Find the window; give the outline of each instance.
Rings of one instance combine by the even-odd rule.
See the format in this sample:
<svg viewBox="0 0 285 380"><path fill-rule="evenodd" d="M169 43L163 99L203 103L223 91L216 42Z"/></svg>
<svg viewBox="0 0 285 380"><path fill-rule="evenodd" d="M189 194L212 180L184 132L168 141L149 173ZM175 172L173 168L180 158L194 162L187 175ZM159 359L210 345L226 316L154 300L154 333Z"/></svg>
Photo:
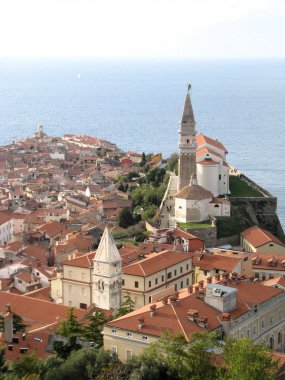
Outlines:
<svg viewBox="0 0 285 380"><path fill-rule="evenodd" d="M273 316L271 316L270 319L270 324L273 324Z"/></svg>
<svg viewBox="0 0 285 380"><path fill-rule="evenodd" d="M152 297L150 295L149 297L149 303L153 302L152 301Z"/></svg>
<svg viewBox="0 0 285 380"><path fill-rule="evenodd" d="M126 359L128 359L132 357L132 350L126 349Z"/></svg>
<svg viewBox="0 0 285 380"><path fill-rule="evenodd" d="M158 279L156 277L155 281L155 285L159 284L158 283Z"/></svg>
<svg viewBox="0 0 285 380"><path fill-rule="evenodd" d="M259 273L257 272L255 272L255 278L259 279Z"/></svg>
<svg viewBox="0 0 285 380"><path fill-rule="evenodd" d="M161 280L163 283L164 281L164 275L162 275Z"/></svg>
<svg viewBox="0 0 285 380"><path fill-rule="evenodd" d="M189 270L189 264L186 264L186 270Z"/></svg>
<svg viewBox="0 0 285 380"><path fill-rule="evenodd" d="M177 274L177 270L174 270L174 276L178 275Z"/></svg>
<svg viewBox="0 0 285 380"><path fill-rule="evenodd" d="M151 287L151 281L149 281L149 287Z"/></svg>
<svg viewBox="0 0 285 380"><path fill-rule="evenodd" d="M175 291L177 291L177 284L175 284Z"/></svg>
<svg viewBox="0 0 285 380"><path fill-rule="evenodd" d="M117 331L114 327L112 330L113 335L114 334L118 333L117 332Z"/></svg>
<svg viewBox="0 0 285 380"><path fill-rule="evenodd" d="M180 288L183 288L183 281L181 281Z"/></svg>
<svg viewBox="0 0 285 380"><path fill-rule="evenodd" d="M280 331L278 334L278 344L281 344L282 342L282 334Z"/></svg>
<svg viewBox="0 0 285 380"><path fill-rule="evenodd" d="M172 278L172 273L170 272L167 274L167 278L170 279Z"/></svg>
<svg viewBox="0 0 285 380"><path fill-rule="evenodd" d="M204 276L207 276L208 272L206 271L204 271Z"/></svg>
<svg viewBox="0 0 285 380"><path fill-rule="evenodd" d="M128 338L132 338L132 333L131 332L127 332L127 334L126 334Z"/></svg>
<svg viewBox="0 0 285 380"><path fill-rule="evenodd" d="M148 341L148 337L144 335L142 336L142 340L146 341L147 339Z"/></svg>
<svg viewBox="0 0 285 380"><path fill-rule="evenodd" d="M138 281L135 281L134 284L135 288L138 288L139 286Z"/></svg>
<svg viewBox="0 0 285 380"><path fill-rule="evenodd" d="M256 334L256 326L254 326L253 329L253 336L257 335Z"/></svg>
<svg viewBox="0 0 285 380"><path fill-rule="evenodd" d="M81 304L79 305L81 309L85 309L86 311L87 307L87 304L83 303L79 303Z"/></svg>
<svg viewBox="0 0 285 380"><path fill-rule="evenodd" d="M126 285L125 284L125 279L122 279L122 286Z"/></svg>
<svg viewBox="0 0 285 380"><path fill-rule="evenodd" d="M187 278L186 280L186 284L188 287L189 283L189 278Z"/></svg>
<svg viewBox="0 0 285 380"><path fill-rule="evenodd" d="M117 347L115 346L111 346L111 350L112 354L117 354Z"/></svg>
<svg viewBox="0 0 285 380"><path fill-rule="evenodd" d="M244 257L243 261L245 262L248 261L248 257Z"/></svg>
<svg viewBox="0 0 285 380"><path fill-rule="evenodd" d="M221 175L219 175L219 180L221 180Z"/></svg>
<svg viewBox="0 0 285 380"><path fill-rule="evenodd" d="M180 273L183 273L183 267L180 267Z"/></svg>
<svg viewBox="0 0 285 380"><path fill-rule="evenodd" d="M261 328L263 329L265 326L265 321L263 319L261 322Z"/></svg>

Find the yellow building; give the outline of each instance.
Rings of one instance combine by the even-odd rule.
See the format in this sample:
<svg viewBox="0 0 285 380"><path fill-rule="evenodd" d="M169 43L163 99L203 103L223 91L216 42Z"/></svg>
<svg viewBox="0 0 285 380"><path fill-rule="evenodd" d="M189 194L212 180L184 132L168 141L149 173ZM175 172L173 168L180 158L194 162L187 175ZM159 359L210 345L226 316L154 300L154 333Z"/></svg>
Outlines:
<svg viewBox="0 0 285 380"><path fill-rule="evenodd" d="M87 254L81 255L71 259L63 262L62 295L63 300L63 304L72 307L77 307L85 309L92 304L92 288L93 260L96 252L92 252Z"/></svg>
<svg viewBox="0 0 285 380"><path fill-rule="evenodd" d="M283 290L260 285L246 280L242 281L235 278L231 281L227 280L222 284L215 284L209 283L204 290L197 288L194 293L192 286L175 293L171 296L141 308L108 323L103 329L104 341L104 348L118 354L120 360L124 361L133 355L139 355L151 343L155 341L166 331L170 331L174 334L181 334L188 340L193 332L217 331L222 338L227 337L238 339L245 337L251 338L254 342L268 345L274 350L284 351L285 335L285 294Z"/></svg>
<svg viewBox="0 0 285 380"><path fill-rule="evenodd" d="M214 248L212 253L201 253L193 255L194 279L194 284L202 280L206 280L208 276L213 277L217 274L234 273L248 277L253 275L252 268L252 255L250 252L240 251L228 249Z"/></svg>
<svg viewBox="0 0 285 380"><path fill-rule="evenodd" d="M169 250L150 254L145 258L122 268L123 275L122 280L123 296L129 295L135 303L135 308L139 308L151 302L154 300L192 284L192 256L188 253L180 253Z"/></svg>
<svg viewBox="0 0 285 380"><path fill-rule="evenodd" d="M250 252L278 254L285 254L285 244L272 234L268 231L258 226L254 226L247 229L241 233L241 245L245 250Z"/></svg>

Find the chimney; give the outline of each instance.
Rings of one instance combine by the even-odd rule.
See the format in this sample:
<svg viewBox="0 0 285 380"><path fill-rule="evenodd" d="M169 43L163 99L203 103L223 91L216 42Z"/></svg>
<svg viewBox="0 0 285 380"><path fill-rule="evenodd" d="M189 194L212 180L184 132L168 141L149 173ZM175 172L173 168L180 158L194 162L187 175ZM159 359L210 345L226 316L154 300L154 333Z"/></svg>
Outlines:
<svg viewBox="0 0 285 380"><path fill-rule="evenodd" d="M174 307L177 303L178 298L177 297L174 293L174 295L170 296L170 302Z"/></svg>
<svg viewBox="0 0 285 380"><path fill-rule="evenodd" d="M192 322L195 322L197 320L198 316L198 311L194 309L189 309L187 313L187 319Z"/></svg>
<svg viewBox="0 0 285 380"><path fill-rule="evenodd" d="M7 313L6 312L3 316L4 320L4 341L11 344L13 340L13 314L10 309L10 307L9 306Z"/></svg>
<svg viewBox="0 0 285 380"><path fill-rule="evenodd" d="M197 318L197 322L198 326L202 327L203 328L207 328L208 324L207 326L208 318L206 317L202 316Z"/></svg>
<svg viewBox="0 0 285 380"><path fill-rule="evenodd" d="M217 282L220 281L220 275L218 272L216 275L215 273L215 278Z"/></svg>
<svg viewBox="0 0 285 380"><path fill-rule="evenodd" d="M231 320L230 315L229 313L222 313L220 317L224 332L227 337L229 335L231 322L229 321Z"/></svg>
<svg viewBox="0 0 285 380"><path fill-rule="evenodd" d="M155 305L157 304L154 304L150 306L150 316L153 317L155 315L157 306Z"/></svg>
<svg viewBox="0 0 285 380"><path fill-rule="evenodd" d="M138 321L138 329L142 329L144 326L144 318L139 318Z"/></svg>
<svg viewBox="0 0 285 380"><path fill-rule="evenodd" d="M193 286L191 285L189 286L188 287L188 293L191 294L193 293Z"/></svg>
<svg viewBox="0 0 285 380"><path fill-rule="evenodd" d="M162 300L163 305L167 305L168 303L168 297L164 297Z"/></svg>

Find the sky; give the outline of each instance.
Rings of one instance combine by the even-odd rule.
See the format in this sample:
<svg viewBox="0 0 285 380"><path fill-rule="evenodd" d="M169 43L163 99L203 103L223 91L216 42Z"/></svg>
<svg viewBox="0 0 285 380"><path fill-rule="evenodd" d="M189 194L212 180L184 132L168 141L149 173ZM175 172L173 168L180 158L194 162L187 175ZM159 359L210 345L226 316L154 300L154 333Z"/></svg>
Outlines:
<svg viewBox="0 0 285 380"><path fill-rule="evenodd" d="M91 57L99 59L162 59L188 59L281 58L285 57L285 0L0 0L0 57Z"/></svg>

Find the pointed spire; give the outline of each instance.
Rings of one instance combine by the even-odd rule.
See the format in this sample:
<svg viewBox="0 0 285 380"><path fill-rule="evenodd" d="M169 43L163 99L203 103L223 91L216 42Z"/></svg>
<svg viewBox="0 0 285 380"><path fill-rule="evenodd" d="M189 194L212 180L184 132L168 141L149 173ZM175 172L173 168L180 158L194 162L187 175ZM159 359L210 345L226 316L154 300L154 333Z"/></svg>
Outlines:
<svg viewBox="0 0 285 380"><path fill-rule="evenodd" d="M188 85L188 93L187 91L182 117L181 123L190 123L195 124L195 120L193 111L192 106L191 100L189 92L191 88L191 85Z"/></svg>
<svg viewBox="0 0 285 380"><path fill-rule="evenodd" d="M106 227L97 250L96 254L94 258L95 261L108 262L108 263L121 261L121 257L118 250L112 235L108 228Z"/></svg>

